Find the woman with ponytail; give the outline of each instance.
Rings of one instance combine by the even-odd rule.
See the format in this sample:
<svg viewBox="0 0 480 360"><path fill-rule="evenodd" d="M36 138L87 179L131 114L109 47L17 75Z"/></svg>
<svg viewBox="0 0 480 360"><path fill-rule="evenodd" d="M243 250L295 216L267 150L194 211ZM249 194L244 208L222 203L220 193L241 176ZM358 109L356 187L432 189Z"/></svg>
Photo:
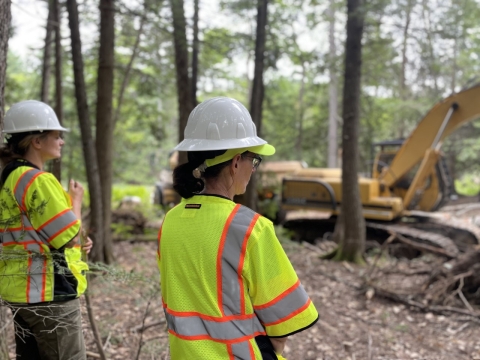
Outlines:
<svg viewBox="0 0 480 360"><path fill-rule="evenodd" d="M280 359L288 336L312 326L318 320L318 313L304 289L277 238L271 221L246 207L233 202L234 196L244 193L252 175L261 163L263 156L274 155L275 148L256 135L256 129L250 115L243 105L234 99L221 97L205 101L197 106L190 115L185 131L185 138L174 150L187 151L188 162L175 168L173 175L174 188L183 200L167 213L159 232L158 263L160 272L162 299L168 326L171 355L171 360L196 359L214 360L229 359Z"/></svg>

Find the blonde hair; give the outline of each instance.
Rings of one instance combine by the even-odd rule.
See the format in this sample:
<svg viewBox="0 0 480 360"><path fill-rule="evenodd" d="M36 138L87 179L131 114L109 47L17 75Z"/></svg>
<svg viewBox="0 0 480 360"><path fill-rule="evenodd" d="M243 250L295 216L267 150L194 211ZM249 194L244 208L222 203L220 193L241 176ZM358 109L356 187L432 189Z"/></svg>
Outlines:
<svg viewBox="0 0 480 360"><path fill-rule="evenodd" d="M8 143L4 144L0 147L0 163L3 168L9 163L15 160L23 157L26 153L29 147L34 139L39 138L43 139L47 137L50 131L43 131L45 132L26 133L22 133L14 134L8 139Z"/></svg>

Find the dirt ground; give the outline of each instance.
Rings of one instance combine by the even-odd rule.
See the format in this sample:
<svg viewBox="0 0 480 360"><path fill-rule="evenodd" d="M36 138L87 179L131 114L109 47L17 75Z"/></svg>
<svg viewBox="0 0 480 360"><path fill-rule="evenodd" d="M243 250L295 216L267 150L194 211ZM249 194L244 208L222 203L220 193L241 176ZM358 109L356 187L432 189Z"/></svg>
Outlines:
<svg viewBox="0 0 480 360"><path fill-rule="evenodd" d="M371 360L418 359L427 360L480 359L480 325L464 315L445 315L426 312L381 298L370 291L358 290L363 278L371 267L321 260L318 255L330 249L332 245L324 242L317 245L302 245L288 241L284 246L301 280L320 313L320 320L308 330L290 337L283 355L290 360L307 360L362 359ZM165 324L159 294L158 274L155 258L156 242L136 242L122 241L115 244L117 264L115 268L106 268L103 276L97 277L90 282L90 295L94 313L108 359L129 360L141 359L160 360L169 359L169 354ZM376 265L385 271L380 279L388 286L407 288L416 286L428 275L418 271L439 260L430 254L414 260L397 259L381 257ZM90 360L99 358L87 315L84 298L83 307L84 331ZM13 339L10 338L10 350L12 360L14 356ZM141 327L146 327L145 331L139 332ZM367 260L373 263L373 256Z"/></svg>

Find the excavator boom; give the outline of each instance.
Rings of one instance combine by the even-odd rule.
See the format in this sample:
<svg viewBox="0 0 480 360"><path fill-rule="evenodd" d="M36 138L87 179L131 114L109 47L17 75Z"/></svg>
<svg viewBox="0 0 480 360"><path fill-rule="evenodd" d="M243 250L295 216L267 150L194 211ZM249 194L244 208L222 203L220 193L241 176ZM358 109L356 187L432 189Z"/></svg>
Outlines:
<svg viewBox="0 0 480 360"><path fill-rule="evenodd" d="M441 160L440 148L443 140L461 125L480 117L480 84L450 96L435 105L424 117L406 140L393 145L402 145L397 152L380 152L377 159L384 155L392 161L388 162L381 161L383 169L379 175L375 166L373 178L359 177L358 183L363 215L367 221L367 228L387 232L391 231L405 236L419 239L435 246L443 248L451 257L456 256L454 249L464 249L467 245L480 243L480 231L476 226L451 218L447 214L434 212L450 194L451 182L445 164ZM283 179L281 206L285 219L284 225L297 232L310 233L317 236L325 219L329 219L330 225L341 210L342 200L342 175L340 169L319 169L311 168L299 170L291 176Z"/></svg>
<svg viewBox="0 0 480 360"><path fill-rule="evenodd" d="M390 188L424 158L426 152L429 148L436 147L436 142L440 142L460 126L468 122L476 119L480 117L480 85L473 87L450 96L434 106L420 122L399 150L389 167L383 171L380 177L381 182L388 188ZM447 118L450 111L452 116Z"/></svg>

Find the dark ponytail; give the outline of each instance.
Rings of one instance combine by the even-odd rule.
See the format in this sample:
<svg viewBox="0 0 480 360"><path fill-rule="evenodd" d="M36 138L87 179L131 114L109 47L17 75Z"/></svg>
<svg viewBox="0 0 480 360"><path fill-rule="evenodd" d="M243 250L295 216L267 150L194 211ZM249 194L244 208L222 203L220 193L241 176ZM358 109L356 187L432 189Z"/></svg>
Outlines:
<svg viewBox="0 0 480 360"><path fill-rule="evenodd" d="M187 199L203 191L205 184L204 179L209 179L216 178L220 173L222 169L228 165L231 161L224 162L208 168L202 174L202 178L195 178L193 175L193 171L206 161L205 160L214 158L215 157L224 154L227 150L213 150L211 151L202 151L188 152L188 162L178 166L173 170L173 188L181 197Z"/></svg>

